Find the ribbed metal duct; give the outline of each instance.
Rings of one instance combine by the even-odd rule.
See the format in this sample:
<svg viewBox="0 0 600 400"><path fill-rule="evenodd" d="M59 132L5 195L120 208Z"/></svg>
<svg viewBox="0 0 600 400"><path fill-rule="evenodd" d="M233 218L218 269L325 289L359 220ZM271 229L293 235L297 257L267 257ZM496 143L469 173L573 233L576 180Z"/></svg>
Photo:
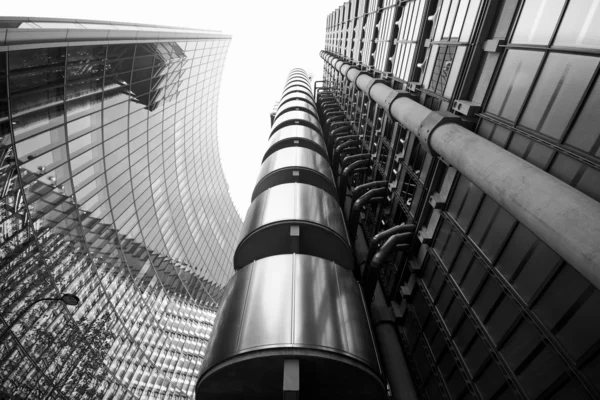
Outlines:
<svg viewBox="0 0 600 400"><path fill-rule="evenodd" d="M197 399L282 399L283 360L292 358L300 360L300 383L301 399L382 399L386 395L379 375L379 368L360 290L350 271L330 261L312 256L297 254L286 254L261 259L251 263L237 272L228 285L215 325L203 367L203 374L197 386Z"/></svg>
<svg viewBox="0 0 600 400"><path fill-rule="evenodd" d="M327 158L326 144L320 133L308 127L299 125L290 125L280 129L270 137L269 141L268 148L263 159L263 162L274 152L282 148L297 146L307 148L317 152Z"/></svg>
<svg viewBox="0 0 600 400"><path fill-rule="evenodd" d="M301 147L289 147L280 150L270 155L263 163L261 167L256 185L252 195L252 201L260 194L271 187L281 184L295 182L306 183L321 188L333 196L337 195L333 173L326 157L314 151Z"/></svg>
<svg viewBox="0 0 600 400"><path fill-rule="evenodd" d="M306 94L310 96L312 96L312 91L302 86L292 86L283 91L282 96L283 97L289 94L294 92L298 92Z"/></svg>
<svg viewBox="0 0 600 400"><path fill-rule="evenodd" d="M289 398L321 399L379 400L385 398L386 393L363 298L353 274L354 259L336 189L317 113L309 85L299 81L308 79L302 70L294 70L290 75L273 127L251 204L248 210L234 257L233 267L237 272L228 284L196 388L196 397L203 400L224 399L274 399Z"/></svg>
<svg viewBox="0 0 600 400"><path fill-rule="evenodd" d="M299 75L292 75L294 76L290 76L284 87L289 85L295 82L300 82L304 83L309 86L310 86L310 82L305 78Z"/></svg>
<svg viewBox="0 0 600 400"><path fill-rule="evenodd" d="M279 103L279 108L280 108L286 103L290 101L297 100L303 100L313 105L314 106L316 106L315 102L311 96L305 93L299 92L293 92L289 94L282 97Z"/></svg>
<svg viewBox="0 0 600 400"><path fill-rule="evenodd" d="M283 92L293 87L301 87L308 90L309 91L311 91L311 88L309 84L297 80L289 83L284 87Z"/></svg>
<svg viewBox="0 0 600 400"><path fill-rule="evenodd" d="M318 119L318 113L315 106L309 102L302 100L293 100L288 102L287 102L279 107L276 113L275 118L277 118L281 115L287 112L292 111L303 111L308 112Z"/></svg>
<svg viewBox="0 0 600 400"><path fill-rule="evenodd" d="M311 185L300 183L289 183L272 187L256 197L249 207L240 235L240 242L234 254L234 268L238 269L254 260L274 255L294 252L313 255L331 260L347 268L353 266L353 255L349 242L343 215L335 197L322 189Z"/></svg>
<svg viewBox="0 0 600 400"><path fill-rule="evenodd" d="M302 111L292 111L283 114L274 120L272 128L271 136L277 131L282 128L286 126L293 125L301 125L306 126L315 130L322 133L318 120L312 115L306 112Z"/></svg>

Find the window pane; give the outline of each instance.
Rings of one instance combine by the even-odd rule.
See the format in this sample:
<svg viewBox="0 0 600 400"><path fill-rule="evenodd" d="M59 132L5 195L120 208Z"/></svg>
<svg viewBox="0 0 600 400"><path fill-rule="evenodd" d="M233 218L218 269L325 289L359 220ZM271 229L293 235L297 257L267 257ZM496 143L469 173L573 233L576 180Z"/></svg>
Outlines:
<svg viewBox="0 0 600 400"><path fill-rule="evenodd" d="M509 50L506 57L493 91L487 107L488 112L509 120L514 121L523 103L529 89L533 81L535 74L543 56L542 52L515 50Z"/></svg>
<svg viewBox="0 0 600 400"><path fill-rule="evenodd" d="M600 108L600 80L597 80L592 90L576 120L565 142L567 144L575 147L586 152L590 152L600 136L600 114L598 111Z"/></svg>
<svg viewBox="0 0 600 400"><path fill-rule="evenodd" d="M512 39L512 43L518 43L547 45L554 30L564 4L565 0L527 0L520 15L519 20Z"/></svg>
<svg viewBox="0 0 600 400"><path fill-rule="evenodd" d="M564 16L556 38L553 44L557 46L570 46L600 49L600 25L598 22L600 18L600 0L579 0L577 1L571 1Z"/></svg>
<svg viewBox="0 0 600 400"><path fill-rule="evenodd" d="M520 122L524 126L557 139L561 137L578 104L577 100L581 98L593 75L598 63L598 58L568 54L558 54L554 53L549 55Z"/></svg>

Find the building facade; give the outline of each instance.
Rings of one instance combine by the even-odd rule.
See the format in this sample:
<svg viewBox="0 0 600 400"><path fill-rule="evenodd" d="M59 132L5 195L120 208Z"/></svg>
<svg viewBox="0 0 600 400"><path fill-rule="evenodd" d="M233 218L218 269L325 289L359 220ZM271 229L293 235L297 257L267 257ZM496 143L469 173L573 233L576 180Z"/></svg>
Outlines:
<svg viewBox="0 0 600 400"><path fill-rule="evenodd" d="M118 398L190 399L194 390L192 382L202 362L224 285L232 275L229 266L241 221L233 205L220 164L217 137L217 104L221 75L230 37L218 32L94 21L0 18L0 266L0 311L3 331L0 346L0 397L25 399ZM59 297L60 293L73 293L81 299L76 308L54 301L41 301L16 322L17 315L36 299Z"/></svg>
<svg viewBox="0 0 600 400"><path fill-rule="evenodd" d="M598 273L600 266L600 125L598 120L600 57L599 35L600 11L595 1L477 0L351 0L327 16L325 48L321 54L325 62L323 87L317 98L338 184L347 179L348 191L342 194L348 217L359 222L355 247L377 252L387 231L402 224L415 226L412 239L387 255L379 270L378 283L402 347L392 356L405 359L412 379L399 383L414 386L413 399L600 399L600 298ZM400 375L387 371L393 398L400 398L393 385ZM381 358L394 349L379 345ZM374 186L382 190L363 198L363 194Z"/></svg>

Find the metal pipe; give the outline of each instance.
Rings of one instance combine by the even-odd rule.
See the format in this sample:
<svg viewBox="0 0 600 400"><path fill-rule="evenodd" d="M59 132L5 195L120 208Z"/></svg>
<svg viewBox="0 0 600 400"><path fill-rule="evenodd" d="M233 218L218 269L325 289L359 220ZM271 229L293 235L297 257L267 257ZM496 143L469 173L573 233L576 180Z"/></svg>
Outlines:
<svg viewBox="0 0 600 400"><path fill-rule="evenodd" d="M321 81L315 81L313 84L313 97L316 97L317 89L317 83L322 83L326 81L323 80L319 80ZM322 87L321 88L322 90Z"/></svg>
<svg viewBox="0 0 600 400"><path fill-rule="evenodd" d="M379 352L387 380L391 389L393 400L418 400L417 392L414 387L412 379L400 342L394 321L391 316L382 291L380 285L376 285L375 294L370 308L376 341L380 351Z"/></svg>
<svg viewBox="0 0 600 400"><path fill-rule="evenodd" d="M348 224L348 232L351 244L353 244L356 239L357 232L360 213L362 206L372 201L374 197L379 196L385 196L387 193L387 187L381 187L377 188L374 188L370 190L357 199L352 205L349 215ZM355 275L358 276L358 275L355 269Z"/></svg>
<svg viewBox="0 0 600 400"><path fill-rule="evenodd" d="M385 180L381 180L377 181L373 181L360 185L356 186L353 191L353 198L356 197L357 193L361 193L362 191L369 190L373 188L383 187L387 187L388 182Z"/></svg>
<svg viewBox="0 0 600 400"><path fill-rule="evenodd" d="M361 89L377 103L390 113L393 119L414 133L423 144L427 145L432 153L439 155L548 245L595 286L600 289L600 247L597 239L600 235L600 203L537 167L452 121L441 114L433 111L406 97L406 93L393 90L383 83L376 83L366 92L365 80L361 80ZM332 56L330 64L335 66L338 59ZM348 77L349 71L343 76Z"/></svg>
<svg viewBox="0 0 600 400"><path fill-rule="evenodd" d="M371 304L382 265L391 252L396 250L398 244L404 243L406 241L405 234L401 233L390 235L369 263L365 265L363 284L366 303Z"/></svg>
<svg viewBox="0 0 600 400"><path fill-rule="evenodd" d="M349 121L343 121L348 123L346 125L333 129L330 128L329 133L326 132L326 136L327 149L331 157L333 157L333 144L335 139L340 136L351 132L351 126Z"/></svg>
<svg viewBox="0 0 600 400"><path fill-rule="evenodd" d="M343 111L339 110L331 109L327 109L329 110L323 110L323 113L325 117L329 119L330 118L334 116L336 116L343 115Z"/></svg>
<svg viewBox="0 0 600 400"><path fill-rule="evenodd" d="M334 148L333 153L332 166L331 164L332 169L337 170L337 165L339 161L339 154L343 151L349 151L351 147L357 145L359 142L359 140L354 138L358 135L350 135L345 142L340 144Z"/></svg>
<svg viewBox="0 0 600 400"><path fill-rule="evenodd" d="M345 118L346 117L342 114L343 115L335 115L330 117L326 119L324 126L328 126L333 122L338 121Z"/></svg>
<svg viewBox="0 0 600 400"><path fill-rule="evenodd" d="M356 161L355 161L348 166L344 168L340 177L338 188L338 200L343 209L344 206L347 188L348 180L348 176L350 176L357 168L366 166L370 165L370 159L361 159Z"/></svg>
<svg viewBox="0 0 600 400"><path fill-rule="evenodd" d="M351 163L358 160L366 159L370 159L371 155L367 153L360 153L362 154L349 155L345 157L341 160L341 166L344 168L348 166Z"/></svg>
<svg viewBox="0 0 600 400"><path fill-rule="evenodd" d="M364 265L365 265L362 282L367 280L367 266L369 266L378 248L379 244L388 238L393 235L399 234L403 235L408 240L412 239L416 226L413 224L409 224L401 223L403 224L392 227L373 236ZM406 250L411 244L406 242L397 246L397 250Z"/></svg>

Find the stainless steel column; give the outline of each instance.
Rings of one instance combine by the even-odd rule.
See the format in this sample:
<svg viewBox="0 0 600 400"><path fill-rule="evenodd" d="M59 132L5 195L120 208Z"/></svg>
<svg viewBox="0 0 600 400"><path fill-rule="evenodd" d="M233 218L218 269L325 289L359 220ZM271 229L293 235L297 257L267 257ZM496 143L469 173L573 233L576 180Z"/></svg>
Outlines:
<svg viewBox="0 0 600 400"><path fill-rule="evenodd" d="M304 71L292 70L272 127L270 141L246 217L233 262L236 272L226 289L196 388L197 399L281 399L291 388L303 399L384 399L386 393L365 306L360 289L353 276L354 259L342 212L336 200L336 189L308 79ZM290 364L300 371L294 370L294 385L289 386Z"/></svg>

